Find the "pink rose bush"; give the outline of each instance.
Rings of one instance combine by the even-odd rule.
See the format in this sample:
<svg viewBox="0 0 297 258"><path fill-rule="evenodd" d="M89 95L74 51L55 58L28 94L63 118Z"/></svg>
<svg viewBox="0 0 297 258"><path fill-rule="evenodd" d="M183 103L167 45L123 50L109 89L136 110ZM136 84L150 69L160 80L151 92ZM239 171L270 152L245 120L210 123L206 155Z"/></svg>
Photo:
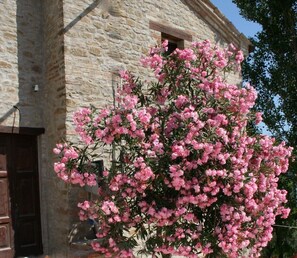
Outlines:
<svg viewBox="0 0 297 258"><path fill-rule="evenodd" d="M170 55L163 54L167 47L166 41L160 48L153 48L147 57L142 59L142 64L152 70L157 80L150 82L147 86L128 72L120 72L124 83L118 91L116 106L100 110L93 108L84 108L75 113L74 118L75 129L85 146L79 148L69 143L58 144L54 151L61 158L55 164L55 171L58 177L68 183L94 186L98 180L99 194L96 200L79 203L81 220L92 219L97 220L100 225L96 241L92 243L93 249L107 257L135 257L132 251L137 245L141 253L146 253L154 257L176 255L193 258L199 255L210 257L259 257L261 250L271 239L276 216L288 217L289 209L285 208L286 198L286 191L278 189L279 175L287 171L292 149L267 136L255 134L252 125L261 122L261 114L252 111L257 95L256 91L250 86L241 87L227 83L224 77L226 73L239 70L244 56L231 45L225 49L211 46L209 41L194 43L190 49L177 49ZM92 157L87 155L98 148L98 144L110 145L118 155L110 167L105 169L101 178L90 165ZM144 245L139 247L138 238L144 240Z"/></svg>

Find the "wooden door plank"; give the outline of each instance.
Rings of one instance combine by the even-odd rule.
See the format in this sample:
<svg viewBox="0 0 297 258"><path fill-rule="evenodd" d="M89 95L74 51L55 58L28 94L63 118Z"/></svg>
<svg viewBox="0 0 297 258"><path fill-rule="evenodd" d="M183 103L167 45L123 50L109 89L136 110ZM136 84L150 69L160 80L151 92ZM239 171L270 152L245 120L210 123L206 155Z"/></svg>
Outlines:
<svg viewBox="0 0 297 258"><path fill-rule="evenodd" d="M42 241L41 232L40 211L39 188L38 171L37 142L35 136L21 136L19 135L15 137L13 153L13 164L12 169L14 176L14 183L16 186L14 193L14 201L16 206L15 217L16 218L15 225L15 245L16 255L24 256L33 255L37 255L42 253Z"/></svg>
<svg viewBox="0 0 297 258"><path fill-rule="evenodd" d="M8 181L7 162L7 138L1 136L0 139L0 257L7 258L12 258L14 254L13 245L13 236L12 223L10 207L10 202Z"/></svg>

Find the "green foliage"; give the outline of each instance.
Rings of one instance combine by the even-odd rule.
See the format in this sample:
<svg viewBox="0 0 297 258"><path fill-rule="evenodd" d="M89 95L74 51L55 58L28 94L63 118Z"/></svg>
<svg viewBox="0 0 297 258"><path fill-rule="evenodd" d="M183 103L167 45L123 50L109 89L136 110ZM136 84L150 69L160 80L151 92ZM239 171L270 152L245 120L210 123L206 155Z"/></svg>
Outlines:
<svg viewBox="0 0 297 258"><path fill-rule="evenodd" d="M257 108L263 112L264 121L268 128L278 139L288 141L289 144L297 149L297 0L232 0L240 9L243 16L248 20L262 24L262 30L254 38L250 39L254 46L254 50L248 57L243 66L243 78L253 84L259 93ZM297 254L297 229L284 227L276 227L274 232L275 236L274 240L270 244L262 256L269 257L276 254L280 257L290 257L293 253ZM291 165L289 174L282 177L281 182L281 186L289 191L289 200L288 205L292 210L291 214L288 220L284 221L278 219L275 224L297 226L296 190L297 184L296 176L297 166L296 162Z"/></svg>
<svg viewBox="0 0 297 258"><path fill-rule="evenodd" d="M297 11L297 0L286 0L282 1L276 0L233 0L241 10L241 14L249 20L260 23L263 29L251 40L255 48L246 61L243 68L244 79L249 80L257 89L260 95L258 105L264 112L264 121L272 132L277 136L288 140L296 145L297 125L297 114L296 110L297 104Z"/></svg>

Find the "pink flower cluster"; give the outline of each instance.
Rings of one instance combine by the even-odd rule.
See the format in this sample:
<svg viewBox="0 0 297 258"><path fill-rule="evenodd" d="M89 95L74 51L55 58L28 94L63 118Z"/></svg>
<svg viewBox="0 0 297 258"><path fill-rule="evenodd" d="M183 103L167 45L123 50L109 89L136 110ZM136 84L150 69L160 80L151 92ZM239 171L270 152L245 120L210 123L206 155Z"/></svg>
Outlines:
<svg viewBox="0 0 297 258"><path fill-rule="evenodd" d="M78 150L72 146L67 145L69 144L63 143L65 144L57 144L53 151L56 154L61 156L60 161L54 163L54 170L59 178L68 183L74 184L78 184L82 186L86 185L93 186L97 185L96 179L96 175L87 171L81 170L79 166L79 160L80 155Z"/></svg>
<svg viewBox="0 0 297 258"><path fill-rule="evenodd" d="M118 155L117 159L112 161L112 166L104 171L100 186L98 200L79 204L81 220L89 218L98 220L100 228L97 234L98 242L93 242L93 249L108 257L134 257L132 250L137 244L136 238L146 240L142 251L154 256L171 254L186 257L195 257L212 253L217 256L238 257L259 257L261 250L271 239L276 216L288 217L289 209L285 208L286 198L286 191L278 189L278 176L287 171L292 150L283 143L277 144L273 138L261 135L256 135L247 128L248 123L260 123L262 114L251 112L258 94L251 86L240 87L228 84L223 78L223 74L231 70L237 70L243 59L242 52L236 50L232 45L223 50L211 46L209 41L194 43L192 49L176 50L169 56L163 56L162 51L167 47L164 41L162 48L155 48L141 62L155 72L156 80L145 90L141 89L144 84L127 72L121 72L124 83L117 96L118 107L100 110L83 109L74 114L75 130L80 136L85 145L83 150L95 147L94 143L110 144ZM55 170L58 176L66 182L93 185L95 177L78 166L85 157L85 152L67 145L58 144L55 153L61 155L60 161L55 164Z"/></svg>

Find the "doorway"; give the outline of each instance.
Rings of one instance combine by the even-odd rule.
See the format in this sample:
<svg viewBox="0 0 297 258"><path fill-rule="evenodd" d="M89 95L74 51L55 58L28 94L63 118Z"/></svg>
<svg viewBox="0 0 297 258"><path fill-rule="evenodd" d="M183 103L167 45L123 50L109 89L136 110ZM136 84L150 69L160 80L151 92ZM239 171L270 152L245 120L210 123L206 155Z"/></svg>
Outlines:
<svg viewBox="0 0 297 258"><path fill-rule="evenodd" d="M22 256L37 255L42 254L41 222L40 213L39 180L38 165L37 136L33 135L9 134L0 134L0 225L0 257L8 258Z"/></svg>

